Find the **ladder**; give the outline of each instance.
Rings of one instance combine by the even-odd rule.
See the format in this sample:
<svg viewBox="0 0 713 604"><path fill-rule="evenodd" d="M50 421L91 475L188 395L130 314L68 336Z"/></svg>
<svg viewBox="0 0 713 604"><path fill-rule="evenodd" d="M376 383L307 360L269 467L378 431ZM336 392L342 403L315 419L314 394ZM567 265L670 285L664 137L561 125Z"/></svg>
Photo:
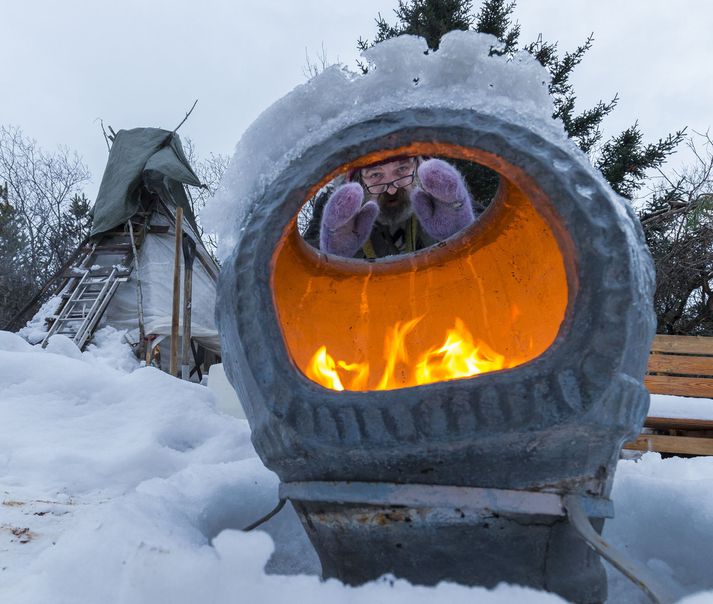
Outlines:
<svg viewBox="0 0 713 604"><path fill-rule="evenodd" d="M42 343L42 348L46 347L50 337L56 334L67 335L81 350L96 328L98 322L117 288L120 283L128 280L128 274L124 271L120 273L117 267L113 267L108 275L98 275L92 274L92 269L86 270L69 296L45 337Z"/></svg>
<svg viewBox="0 0 713 604"><path fill-rule="evenodd" d="M96 240L86 248L85 252L65 273L66 282L61 294L62 301L57 316L47 318L51 325L41 344L44 349L53 335L60 334L69 337L81 351L92 335L115 292L121 283L128 281L134 266L134 259L131 242L125 241L126 234L111 233ZM137 249L143 239L143 230L141 230L140 240L136 242ZM124 241L117 242L117 237L123 237ZM119 257L120 261L112 264ZM136 228L142 229L138 224Z"/></svg>

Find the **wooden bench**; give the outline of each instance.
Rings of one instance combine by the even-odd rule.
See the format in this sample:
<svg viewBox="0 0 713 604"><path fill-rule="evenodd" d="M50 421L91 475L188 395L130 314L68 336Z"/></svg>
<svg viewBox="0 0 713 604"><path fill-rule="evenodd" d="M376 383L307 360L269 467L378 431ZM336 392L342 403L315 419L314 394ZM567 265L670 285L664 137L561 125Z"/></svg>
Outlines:
<svg viewBox="0 0 713 604"><path fill-rule="evenodd" d="M713 337L656 335L650 355L645 385L652 394L660 394L713 399ZM691 455L713 455L713 400L711 400L711 412L708 419L650 416L646 418L642 434L634 441L625 444L624 449Z"/></svg>

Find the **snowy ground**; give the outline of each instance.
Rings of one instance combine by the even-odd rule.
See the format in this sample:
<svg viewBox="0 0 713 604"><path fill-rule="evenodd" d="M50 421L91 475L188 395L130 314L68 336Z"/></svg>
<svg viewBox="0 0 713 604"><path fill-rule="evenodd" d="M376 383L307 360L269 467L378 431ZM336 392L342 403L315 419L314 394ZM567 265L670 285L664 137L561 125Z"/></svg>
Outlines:
<svg viewBox="0 0 713 604"><path fill-rule="evenodd" d="M277 478L259 462L251 446L247 422L218 412L209 389L177 380L154 369L138 367L116 331L103 330L97 346L82 354L65 337L55 337L45 352L6 332L0 332L0 601L12 603L180 603L212 602L350 602L546 603L563 602L558 596L505 584L491 591L448 584L426 589L387 579L350 589L335 581L319 581L317 560L291 508L286 508L260 531L245 533L236 530L268 512L277 501ZM662 460L654 453L638 461L620 462L613 495L618 516L607 524L605 537L662 575L673 575L694 596L683 599L687 604L713 602L713 458ZM646 601L612 570L610 574L610 602L633 603Z"/></svg>

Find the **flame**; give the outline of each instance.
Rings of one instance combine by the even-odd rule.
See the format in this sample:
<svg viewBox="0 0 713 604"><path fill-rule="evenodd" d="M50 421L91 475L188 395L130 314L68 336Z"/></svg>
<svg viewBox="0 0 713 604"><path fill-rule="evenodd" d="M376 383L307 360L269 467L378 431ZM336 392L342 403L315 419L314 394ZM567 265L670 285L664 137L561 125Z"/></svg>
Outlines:
<svg viewBox="0 0 713 604"><path fill-rule="evenodd" d="M518 362L506 360L504 356L496 352L483 342L475 340L461 318L456 318L454 328L447 329L444 344L430 348L418 355L414 363L409 362L411 356L406 343L407 338L423 317L419 317L405 322L398 322L387 331L384 342L384 372L374 387L369 387L370 366L368 362L348 363L342 360L335 361L327 351L326 346L322 346L316 351L308 365L306 372L307 377L325 387L335 390L387 390L468 377L514 366Z"/></svg>
<svg viewBox="0 0 713 604"><path fill-rule="evenodd" d="M307 377L330 389L341 391L345 389L336 370L336 364L333 358L327 352L326 346L321 346L314 355L307 371Z"/></svg>

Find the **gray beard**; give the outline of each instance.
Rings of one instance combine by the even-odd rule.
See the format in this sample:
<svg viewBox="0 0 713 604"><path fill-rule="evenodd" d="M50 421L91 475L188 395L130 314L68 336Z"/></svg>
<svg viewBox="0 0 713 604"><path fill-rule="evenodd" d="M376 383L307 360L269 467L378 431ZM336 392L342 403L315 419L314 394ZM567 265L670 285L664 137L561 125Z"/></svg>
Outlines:
<svg viewBox="0 0 713 604"><path fill-rule="evenodd" d="M387 193L383 193L378 196L376 200L380 210L377 220L381 223L391 227L398 225L411 216L412 211L409 193L404 189L400 187L394 195L390 195ZM397 199L399 203L387 203L387 201Z"/></svg>

